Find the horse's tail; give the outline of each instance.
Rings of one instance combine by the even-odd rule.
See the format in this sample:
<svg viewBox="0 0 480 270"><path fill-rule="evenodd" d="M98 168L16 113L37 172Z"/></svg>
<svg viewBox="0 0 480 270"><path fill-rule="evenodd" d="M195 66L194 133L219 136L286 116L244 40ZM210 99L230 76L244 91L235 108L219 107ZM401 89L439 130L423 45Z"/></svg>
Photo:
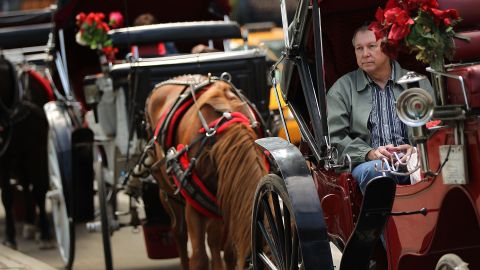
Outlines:
<svg viewBox="0 0 480 270"><path fill-rule="evenodd" d="M211 149L211 156L217 168L218 180L217 196L224 219L228 244L234 244L235 249L240 256L248 254L251 248L250 242L252 213L254 194L258 183L262 176L266 174L264 154L255 145L256 136L254 131L249 127L242 124L235 124L228 128Z"/></svg>

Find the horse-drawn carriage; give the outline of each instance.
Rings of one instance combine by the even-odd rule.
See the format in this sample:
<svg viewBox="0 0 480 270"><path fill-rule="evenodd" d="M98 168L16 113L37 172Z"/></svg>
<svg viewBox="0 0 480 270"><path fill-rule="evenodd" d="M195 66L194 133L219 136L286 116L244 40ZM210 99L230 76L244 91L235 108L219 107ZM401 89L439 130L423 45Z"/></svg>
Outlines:
<svg viewBox="0 0 480 270"><path fill-rule="evenodd" d="M2 53L13 68L7 80L12 80L12 87L2 84L2 93L14 93L18 102L10 109L21 112L22 104L32 102L36 107L26 114L27 119L34 115L38 115L37 120L24 123L23 118L18 119L5 128L7 134L13 130L18 132L12 141L19 141L15 144L2 144L19 155L24 172L29 172L35 175L26 174L35 193L41 192L43 197L34 196L35 203L40 209L40 225L49 231L48 220L45 216L45 196L50 199L51 203L55 233L59 250L67 268L72 266L74 251L74 220L90 219L93 215L93 172L90 168L92 163L91 144L94 135L87 129L83 128L83 116L80 103L76 100L68 76L65 52L63 30L55 28L54 19L56 7L52 6L41 10L23 11L2 14L1 43ZM6 167L2 173L8 174L12 168ZM35 209L30 213L35 221ZM24 207L29 208L30 203L26 202ZM83 203L74 203L75 199ZM7 116L7 122L12 118ZM28 186L23 191L30 190ZM23 148L30 149L23 152ZM33 140L27 139L33 136Z"/></svg>
<svg viewBox="0 0 480 270"><path fill-rule="evenodd" d="M175 246L172 242L171 223L173 227L177 226L183 235L187 233L182 213L178 220L170 220L161 205L156 182L150 177L138 170L151 153L141 154L139 145L144 144L151 138L146 136L144 130L145 101L157 84L170 78L185 74L200 74L209 75L204 80L210 83L200 83L195 80L196 76L191 80L187 78L188 86L203 92L202 88L194 87L197 83L206 87L221 81L244 91L232 90L230 100L235 100L239 97L247 96L253 102L246 113L257 128L266 128L262 118L269 118L268 103L268 87L267 72L269 64L264 51L257 49L228 51L228 42L221 42L225 39L242 37L240 29L236 23L227 21L206 21L170 23L116 29L108 32L113 45L120 50L119 55L132 52L126 61L99 62L99 55L86 48L76 45L73 38L77 29L73 27L72 19L75 13L92 11L101 12L119 10L133 17L141 14L138 3L132 3L104 6L102 2L96 4L73 1L64 5L56 13L56 27L64 30L66 53L69 65L69 78L77 89L83 87L85 92L79 95L91 111L84 116L94 135L81 145L90 145L89 153L94 155L95 179L98 187L100 220L88 223L87 227L92 231L102 231L106 268L110 270L113 266L111 253L110 238L114 231L125 226L143 226L148 256L154 259L176 257ZM158 48L157 43L175 42L179 54L146 58L141 53L143 48L152 47ZM225 51L196 54L185 53L196 43L210 43L220 47L225 46ZM215 17L192 7L193 14L184 14L175 20L202 20ZM124 188L131 197L125 212L117 211L117 194ZM152 13L162 22L169 21L168 8ZM184 202L175 193L161 199L180 202L181 210L184 206ZM142 220L139 211L138 199L143 198L146 218ZM211 1L196 1L195 4L205 9ZM140 163L133 170L129 167L137 158ZM123 215L130 215L130 221L121 222ZM151 130L154 123L148 123ZM93 160L85 159L85 164ZM182 247L186 251L186 241ZM173 80L172 85L179 84ZM179 118L173 115L173 119ZM259 177L251 177L255 180Z"/></svg>
<svg viewBox="0 0 480 270"><path fill-rule="evenodd" d="M397 112L413 133L412 140L418 147L421 178L409 185L396 185L389 176L380 177L369 183L363 197L356 181L351 174L352 162L346 157L339 160L337 146L331 143L327 118L326 90L342 75L355 68L351 38L356 27L369 20L374 20L375 10L384 6L387 1L300 1L295 17L283 25L286 36L282 78L282 93L301 130L302 142L299 148L280 138L266 138L256 141L270 157L272 173L264 178L256 191L254 216L252 226L253 264L255 269L333 269L329 242L334 243L343 253L339 269L372 269L376 261L376 269L466 269L477 269L480 264L478 256L480 245L480 215L478 173L479 144L478 123L478 61L480 57L478 38L478 12L476 1L439 1L439 9L457 9L462 19L455 29L457 33L469 37L469 43L463 39L455 39L456 54L447 65L441 65L445 70L426 68L407 55L399 58L400 63L410 69L430 76L435 92L434 97L410 85L405 86L405 93L396 100ZM399 172L395 167L385 168L376 168L390 174ZM426 125L429 120L441 120L439 125ZM413 83L416 79L411 79L401 83Z"/></svg>
<svg viewBox="0 0 480 270"><path fill-rule="evenodd" d="M143 178L141 184L132 192L127 211L120 213L117 208L117 193L126 186L132 190L130 181L126 181L124 173L128 173L130 164L140 154L137 142L144 143L141 128L145 100L157 83L178 75L195 73L208 74L213 82L218 79L245 90L245 94L254 102L250 112L256 111L257 122L263 124L261 118L269 118L268 105L268 85L267 76L268 62L264 51L256 49L231 52L214 52L202 54L182 54L144 59L135 57L101 66L98 54L93 50L80 46L75 41L76 27L74 17L79 12L97 12L122 11L131 18L125 18L128 26L134 17L146 12L138 2L115 3L74 1L61 1L55 9L47 11L46 21L52 19L53 23L42 28L42 32L30 25L21 29L5 29L3 34L7 38L13 36L17 39L4 39L6 43L11 42L13 46L46 45L50 33L46 63L47 84L52 85L58 100L44 106L50 127L49 153L51 190L48 195L53 199L53 211L59 248L67 268L73 265L75 243L73 222L91 220L94 215L93 196L95 179L99 197L100 222L91 222L86 225L92 231L102 231L103 236L106 268L112 269L110 238L114 231L124 226L143 226L149 258L162 258L178 256L171 239L170 221L159 201L158 187L151 178ZM239 26L235 22L222 21L189 22L153 25L146 27L118 29L110 33L114 46L120 49L120 54L159 42L175 42L180 53L188 52L194 44L210 42L221 47L223 38L242 38ZM193 1L190 12L177 13L176 4L164 4L155 11L150 5L148 11L155 15L160 22L223 19L216 11L224 11L221 1ZM137 201L141 195L145 204L146 220L141 220ZM35 32L44 38L33 44L28 36ZM130 214L130 221L123 223L119 221L118 214ZM86 108L94 110L86 113ZM210 6L211 2L218 6ZM236 95L243 95L236 91Z"/></svg>

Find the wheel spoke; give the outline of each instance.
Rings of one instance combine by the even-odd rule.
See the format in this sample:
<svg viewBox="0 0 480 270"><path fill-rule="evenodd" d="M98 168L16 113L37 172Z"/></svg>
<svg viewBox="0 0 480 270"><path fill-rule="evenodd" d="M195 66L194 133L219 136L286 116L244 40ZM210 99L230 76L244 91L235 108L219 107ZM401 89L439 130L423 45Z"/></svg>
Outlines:
<svg viewBox="0 0 480 270"><path fill-rule="evenodd" d="M298 231L302 228L297 228L297 224L293 212L292 198L288 192L284 182L279 176L271 174L263 178L255 194L255 203L252 232L253 264L254 269L305 270L304 260L305 258L302 249L304 242L308 247L314 239L306 239L301 242ZM302 194L296 194L297 198ZM305 259L313 259L308 256Z"/></svg>
<svg viewBox="0 0 480 270"><path fill-rule="evenodd" d="M278 260L279 265L283 265L283 261L282 254L278 254L281 249L280 242L278 234L277 226L276 226L272 211L269 204L268 199L269 196L266 196L262 198L262 206L264 210L264 213L267 219L268 224L273 238L273 242L274 246L273 247L276 251L279 261ZM276 197L276 194L270 193L271 197Z"/></svg>
<svg viewBox="0 0 480 270"><path fill-rule="evenodd" d="M264 253L260 253L259 255L260 259L265 263L263 264L269 268L269 269L276 270L278 269L268 257Z"/></svg>
<svg viewBox="0 0 480 270"><path fill-rule="evenodd" d="M274 210L275 218L276 223L277 227L278 238L279 242L277 243L280 247L279 250L281 253L282 263L283 267L282 268L286 269L287 267L286 261L285 258L285 253L286 255L284 248L285 248L284 233L284 227L285 225L282 216L282 214L279 202L279 197L274 194L272 194L272 202Z"/></svg>
<svg viewBox="0 0 480 270"><path fill-rule="evenodd" d="M271 251L275 261L276 261L278 265L282 265L280 263L281 261L279 257L278 251L272 239L265 228L261 221L258 221L257 225L261 232Z"/></svg>
<svg viewBox="0 0 480 270"><path fill-rule="evenodd" d="M285 230L284 235L285 251L285 260L286 258L285 265L285 269L289 269L290 264L291 266L292 252L292 237L291 226L290 213L288 209L284 204L283 206L283 219Z"/></svg>

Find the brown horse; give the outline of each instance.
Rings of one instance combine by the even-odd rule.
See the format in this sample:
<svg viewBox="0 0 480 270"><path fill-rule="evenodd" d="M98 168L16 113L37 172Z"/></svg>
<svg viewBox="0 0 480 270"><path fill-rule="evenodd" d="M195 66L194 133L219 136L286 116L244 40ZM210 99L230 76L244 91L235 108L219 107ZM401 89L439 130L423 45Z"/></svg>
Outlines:
<svg viewBox="0 0 480 270"><path fill-rule="evenodd" d="M23 100L17 84L18 80L14 66L2 56L0 56L0 182L2 200L5 210L6 223L4 244L16 249L15 231L13 209L13 187L10 183L11 178L17 179L25 193L26 223L34 224L36 210L34 206L38 207L38 221L41 237L41 248L52 248L50 228L45 208L46 194L49 184L47 149L48 123L42 106L49 99L42 97L42 88L33 81L25 91L36 91L40 94L32 93L30 101Z"/></svg>
<svg viewBox="0 0 480 270"><path fill-rule="evenodd" d="M183 269L209 269L209 260L207 256L205 244L205 234L210 249L213 269L236 269L244 269L245 262L251 251L250 239L253 198L257 184L261 177L266 174L264 155L255 145L256 133L245 116L254 119L254 114L244 99L239 97L238 92L231 83L221 80L214 80L198 75L190 75L176 78L158 85L152 92L146 103L147 120L152 128L161 126L171 108L187 106L177 106L180 97L198 90L196 97L189 108L182 111L169 144L157 143L155 147L155 155L158 162L152 168L152 173L160 185L162 202L171 216L173 230L176 238ZM187 204L182 204L183 199L176 195L175 190L179 189L182 195L187 188L174 178L172 173L167 173L167 164L170 160L166 156L168 146L187 145L185 160L197 159L191 175L195 174L203 182L207 191L216 196L213 200L218 208L219 217L214 213L202 209L195 200L187 199ZM229 124L221 125L219 123L228 121L230 115L240 115L234 112L240 112L243 120L233 121ZM196 143L205 137L206 123L217 130L210 129L211 139L205 139L206 143ZM192 253L189 261L187 253L187 241L189 237L192 247ZM225 251L223 261L220 253L222 249ZM184 181L193 181L191 176ZM161 133L155 135L161 137Z"/></svg>

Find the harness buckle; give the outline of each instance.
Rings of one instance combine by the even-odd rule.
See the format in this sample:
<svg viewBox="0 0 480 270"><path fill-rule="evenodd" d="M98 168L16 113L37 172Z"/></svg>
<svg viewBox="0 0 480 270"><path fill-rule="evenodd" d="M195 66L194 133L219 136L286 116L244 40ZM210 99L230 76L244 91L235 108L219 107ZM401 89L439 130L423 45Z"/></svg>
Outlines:
<svg viewBox="0 0 480 270"><path fill-rule="evenodd" d="M232 119L232 116L230 112L223 112L223 117L227 119L228 120Z"/></svg>
<svg viewBox="0 0 480 270"><path fill-rule="evenodd" d="M210 128L205 134L206 137L211 137L215 135L216 133L216 129L212 128Z"/></svg>

